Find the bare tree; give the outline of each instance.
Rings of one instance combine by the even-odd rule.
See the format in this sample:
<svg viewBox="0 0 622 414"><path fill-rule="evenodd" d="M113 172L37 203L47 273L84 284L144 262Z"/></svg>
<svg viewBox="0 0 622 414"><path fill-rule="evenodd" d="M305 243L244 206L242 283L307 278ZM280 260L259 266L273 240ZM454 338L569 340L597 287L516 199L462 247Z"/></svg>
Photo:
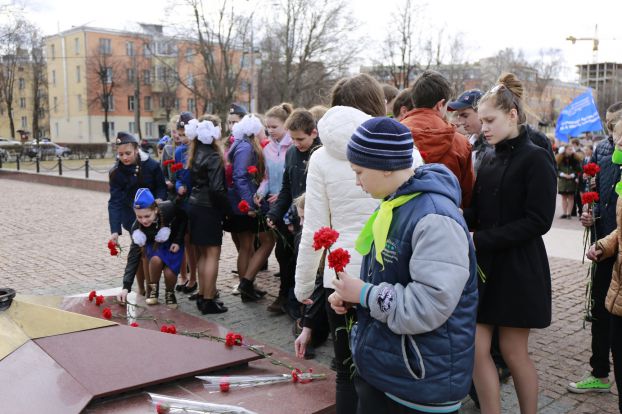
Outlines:
<svg viewBox="0 0 622 414"><path fill-rule="evenodd" d="M482 85L485 90L493 86L496 82L499 76L504 72L511 72L516 74L521 80L525 80L526 76L525 75L526 70L531 70L531 67L527 61L522 50L516 50L512 48L507 48L500 51L492 57L480 60L480 64L482 73Z"/></svg>
<svg viewBox="0 0 622 414"><path fill-rule="evenodd" d="M114 97L113 93L116 89L121 73L121 66L120 62L105 50L101 46L87 60L87 75L90 79L90 84L97 85L98 91L94 94L94 98L89 102L89 106L101 108L104 113L104 120L103 129L106 142L110 142L110 131L108 117L110 111L114 109Z"/></svg>
<svg viewBox="0 0 622 414"><path fill-rule="evenodd" d="M31 80L32 94L32 130L33 138L37 138L41 136L43 131L40 121L47 110L47 93L48 87L47 78L46 63L43 51L45 46L43 39L37 27L31 26L29 33L30 34L29 43L31 63L31 70L32 76Z"/></svg>
<svg viewBox="0 0 622 414"><path fill-rule="evenodd" d="M15 126L13 114L14 94L14 88L16 76L19 66L28 60L28 50L24 48L26 34L25 29L27 22L19 17L18 19L8 19L6 23L0 25L0 59L0 95L2 102L8 114L11 137L15 138Z"/></svg>
<svg viewBox="0 0 622 414"><path fill-rule="evenodd" d="M202 73L194 74L192 84L183 78L183 74L179 74L178 82L192 92L207 107L209 101L212 105L212 111L222 117L226 117L229 104L234 101L239 87L244 68L242 62L244 51L248 49L250 41L250 23L252 16L244 16L236 12L237 6L227 0L222 0L218 9L210 10L205 10L200 0L186 0L187 5L191 8L195 34L197 38L197 51L201 59L201 65Z"/></svg>
<svg viewBox="0 0 622 414"><path fill-rule="evenodd" d="M564 61L562 53L560 49L548 48L550 49L540 49L538 58L534 61L531 64L537 72L536 85L536 89L537 95L541 98L546 88L553 80L557 78L563 69Z"/></svg>
<svg viewBox="0 0 622 414"><path fill-rule="evenodd" d="M269 102L262 91L263 105L286 101L297 104L308 105L321 99L318 92L344 73L353 60L360 47L351 43L349 32L352 24L350 12L345 0L282 0L276 8L277 12L270 24L265 25L268 29L266 36L262 42L262 55L266 57L262 65L262 90L270 89L272 97Z"/></svg>

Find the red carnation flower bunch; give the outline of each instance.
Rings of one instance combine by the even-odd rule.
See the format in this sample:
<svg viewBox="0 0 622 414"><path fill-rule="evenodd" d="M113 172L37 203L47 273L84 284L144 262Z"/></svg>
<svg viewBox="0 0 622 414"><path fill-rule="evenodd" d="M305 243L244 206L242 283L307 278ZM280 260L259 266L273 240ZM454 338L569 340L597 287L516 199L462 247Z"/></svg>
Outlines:
<svg viewBox="0 0 622 414"><path fill-rule="evenodd" d="M323 249L327 250L329 254L327 258L329 267L335 270L336 276L339 272L343 272L350 260L350 255L348 251L342 248L338 248L332 251L331 248L336 242L340 234L335 230L329 227L323 227L315 232L313 247L316 251Z"/></svg>
<svg viewBox="0 0 622 414"><path fill-rule="evenodd" d="M238 209L239 209L241 213L246 214L250 211L250 207L249 203L245 200L241 200L238 204Z"/></svg>
<svg viewBox="0 0 622 414"><path fill-rule="evenodd" d="M247 167L247 172L252 175L254 175L258 173L258 168L256 166L252 165L251 165Z"/></svg>
<svg viewBox="0 0 622 414"><path fill-rule="evenodd" d="M118 256L121 251L122 253L122 249L118 242L112 241L114 240L109 240L107 246L109 250L110 255L113 256Z"/></svg>
<svg viewBox="0 0 622 414"><path fill-rule="evenodd" d="M99 306L105 302L105 297L102 295L97 295L97 292L94 290L90 292L88 296L88 300L89 302L93 302L95 299L95 305L98 306Z"/></svg>
<svg viewBox="0 0 622 414"><path fill-rule="evenodd" d="M164 333L175 334L177 333L176 326L172 324L168 326L166 325L162 325L160 329L161 332Z"/></svg>
<svg viewBox="0 0 622 414"><path fill-rule="evenodd" d="M175 173L180 170L183 169L183 164L180 162L176 163L175 163L169 168L171 168L171 172Z"/></svg>
<svg viewBox="0 0 622 414"><path fill-rule="evenodd" d="M165 161L161 164L165 167L167 167L175 163L175 160L174 159L170 159Z"/></svg>
<svg viewBox="0 0 622 414"><path fill-rule="evenodd" d="M110 320L112 317L112 313L111 309L106 307L106 308L103 309L102 316L106 319Z"/></svg>
<svg viewBox="0 0 622 414"><path fill-rule="evenodd" d="M139 324L136 322L132 322L130 325L130 327L139 327Z"/></svg>
<svg viewBox="0 0 622 414"><path fill-rule="evenodd" d="M600 171L600 167L595 163L591 162L583 166L583 172L586 176L591 177L595 177Z"/></svg>
<svg viewBox="0 0 622 414"><path fill-rule="evenodd" d="M583 206L584 205L589 205L591 209L596 201L599 201L599 194L596 192L586 192L581 194L581 198Z"/></svg>
<svg viewBox="0 0 622 414"><path fill-rule="evenodd" d="M242 346L243 344L243 339L242 335L237 333L230 332L226 334L225 339L225 345L229 347L238 346Z"/></svg>
<svg viewBox="0 0 622 414"><path fill-rule="evenodd" d="M260 144L262 148L265 148L270 142L271 141L267 139L262 141L261 142Z"/></svg>

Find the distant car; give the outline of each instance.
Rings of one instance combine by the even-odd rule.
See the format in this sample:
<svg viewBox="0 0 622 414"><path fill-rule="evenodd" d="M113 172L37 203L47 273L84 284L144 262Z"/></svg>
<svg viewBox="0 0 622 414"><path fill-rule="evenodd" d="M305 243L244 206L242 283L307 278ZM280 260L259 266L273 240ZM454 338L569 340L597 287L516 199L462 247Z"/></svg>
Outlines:
<svg viewBox="0 0 622 414"><path fill-rule="evenodd" d="M148 153L151 154L157 153L157 145L159 141L159 139L147 138L143 138L140 143L140 146L143 151Z"/></svg>
<svg viewBox="0 0 622 414"><path fill-rule="evenodd" d="M22 144L18 141L7 138L0 138L0 149L4 150L7 155L7 159L12 158L14 159L22 154L22 148L23 150Z"/></svg>
<svg viewBox="0 0 622 414"><path fill-rule="evenodd" d="M32 159L38 156L42 159L61 156L62 157L66 157L71 154L71 149L66 147L61 146L55 143L49 142L39 141L38 145L36 141L31 141L24 144L23 154Z"/></svg>

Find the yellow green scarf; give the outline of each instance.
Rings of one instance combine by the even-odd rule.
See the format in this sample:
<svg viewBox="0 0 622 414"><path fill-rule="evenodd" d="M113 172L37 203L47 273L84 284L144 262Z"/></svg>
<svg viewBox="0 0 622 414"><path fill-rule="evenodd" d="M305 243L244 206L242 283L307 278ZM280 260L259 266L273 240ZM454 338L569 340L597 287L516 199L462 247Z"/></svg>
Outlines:
<svg viewBox="0 0 622 414"><path fill-rule="evenodd" d="M399 196L391 200L383 201L380 205L379 209L373 213L364 226L355 243L355 250L364 256L370 253L372 244L376 245L376 260L384 267L382 253L386 245L387 238L393 216L393 210L420 195L422 193L416 193Z"/></svg>

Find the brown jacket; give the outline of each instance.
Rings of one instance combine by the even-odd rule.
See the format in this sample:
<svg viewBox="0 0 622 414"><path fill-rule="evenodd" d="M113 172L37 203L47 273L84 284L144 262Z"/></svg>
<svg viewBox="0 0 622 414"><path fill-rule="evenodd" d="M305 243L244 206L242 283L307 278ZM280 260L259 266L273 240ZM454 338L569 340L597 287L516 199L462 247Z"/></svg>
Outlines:
<svg viewBox="0 0 622 414"><path fill-rule="evenodd" d="M462 192L462 207L470 206L474 182L474 176L471 153L471 146L466 138L456 131L455 127L447 122L434 110L425 108L410 110L400 122L410 129L416 147L420 152L426 163L442 163L455 174L459 182Z"/></svg>
<svg viewBox="0 0 622 414"><path fill-rule="evenodd" d="M611 257L616 256L616 260L613 271L611 283L606 297L605 306L609 312L617 316L622 316L622 274L621 270L622 262L622 197L619 197L616 206L616 216L617 228L607 236L597 241L597 244L603 252L601 259L605 259Z"/></svg>

